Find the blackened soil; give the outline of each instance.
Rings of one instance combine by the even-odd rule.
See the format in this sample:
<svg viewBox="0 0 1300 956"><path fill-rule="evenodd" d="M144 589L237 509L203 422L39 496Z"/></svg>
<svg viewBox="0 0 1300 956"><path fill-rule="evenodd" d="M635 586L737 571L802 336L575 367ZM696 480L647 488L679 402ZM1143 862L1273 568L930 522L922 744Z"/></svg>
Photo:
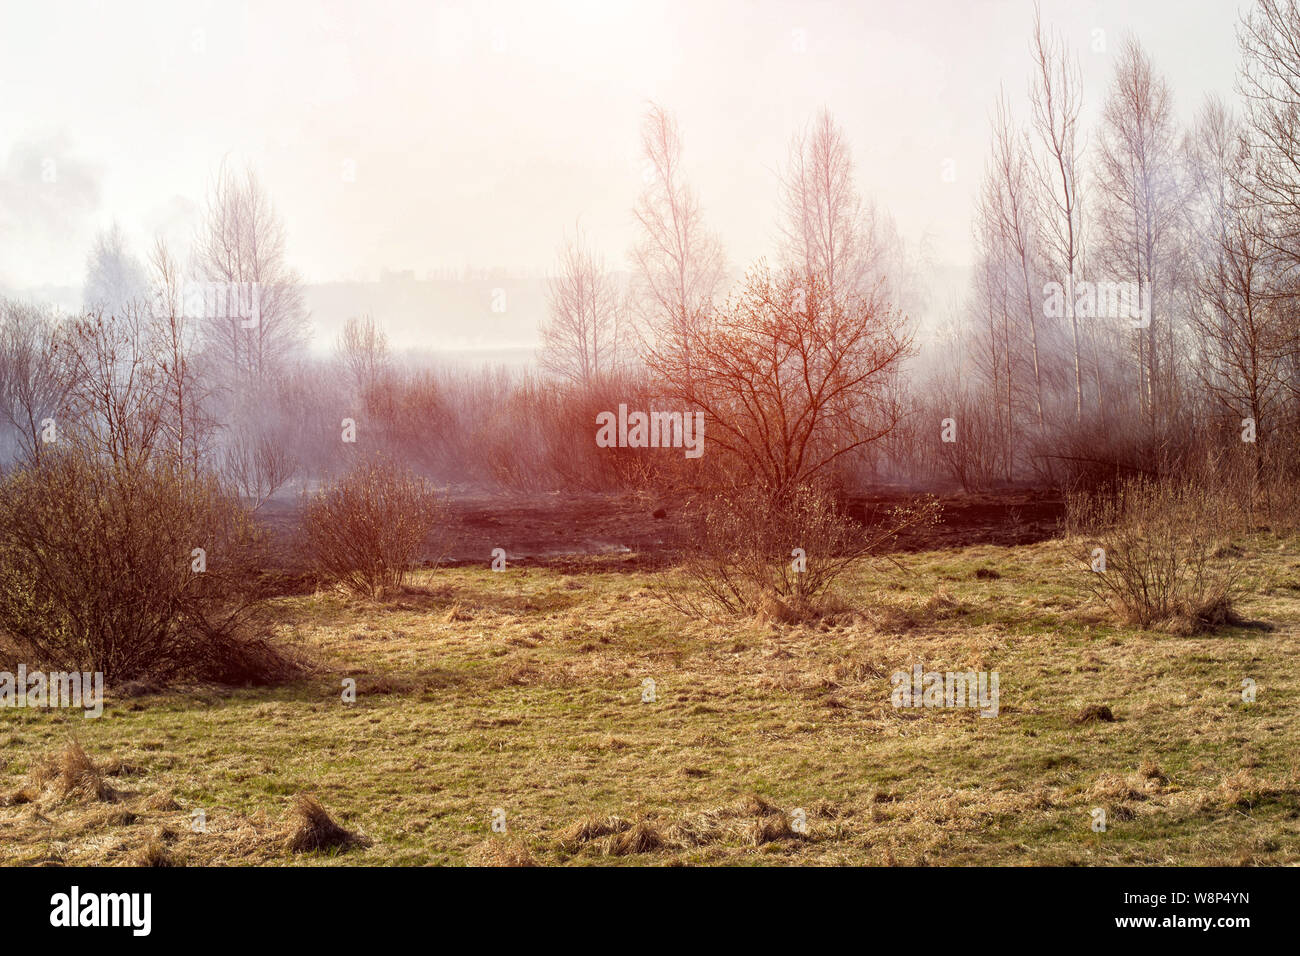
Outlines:
<svg viewBox="0 0 1300 956"><path fill-rule="evenodd" d="M639 570L668 563L695 532L695 526L679 505L667 498L641 494L546 494L530 495L457 494L450 499L451 516L440 545L431 547L421 558L426 564L490 564L495 548L505 549L508 565L542 565L572 570L590 568ZM1035 491L1017 490L997 493L939 495L943 516L938 524L910 529L896 539L891 549L902 552L962 547L976 544L1017 545L1040 541L1057 535L1064 510L1060 497ZM290 576L308 571L299 535L297 506L294 501L270 501L257 514L271 534L274 570ZM894 492L850 498L849 513L869 526L891 521L890 511L916 502L918 495Z"/></svg>

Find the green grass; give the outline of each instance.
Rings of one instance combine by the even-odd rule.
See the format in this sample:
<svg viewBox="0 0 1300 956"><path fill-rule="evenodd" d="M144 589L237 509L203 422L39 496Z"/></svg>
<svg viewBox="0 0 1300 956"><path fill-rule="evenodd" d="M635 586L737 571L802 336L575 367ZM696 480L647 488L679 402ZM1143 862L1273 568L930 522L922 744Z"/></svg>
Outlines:
<svg viewBox="0 0 1300 956"><path fill-rule="evenodd" d="M573 576L539 569L456 569L417 574L406 594L377 604L325 594L279 599L274 603L275 637L316 661L315 674L274 689L193 688L109 702L102 720L84 720L79 713L0 710L0 863L133 863L151 840L187 864L460 864L523 855L542 863L1079 864L1276 864L1300 862L1300 553L1296 542L1267 537L1247 543L1247 589L1238 606L1247 619L1269 623L1188 637L1126 629L1084 595L1077 566L1059 541L1018 548L977 547L909 556L902 571L885 563L861 568L838 588L853 610L793 628L685 620L652 597L653 576L602 563ZM984 720L971 710L893 709L889 676L920 661L930 670L998 670L1001 714ZM63 798L47 788L14 803L32 768L73 737L101 764L116 760L113 804ZM373 841L344 853L293 854L284 848L291 797L313 793L339 822ZM615 816L662 837L660 848L631 854L617 836L566 841L566 832L583 821ZM1107 704L1117 721L1076 725L1073 717L1087 704ZM771 826L797 808L807 815L806 835ZM1107 832L1092 832L1090 810L1107 810ZM491 832L492 809L505 810L507 834ZM1240 700L1246 676L1259 684L1256 703ZM341 700L345 677L357 682L357 704ZM190 831L194 809L206 812L207 833ZM655 680L657 701L641 701L645 678ZM755 793L777 809L742 806ZM998 570L999 579L976 579L978 567Z"/></svg>

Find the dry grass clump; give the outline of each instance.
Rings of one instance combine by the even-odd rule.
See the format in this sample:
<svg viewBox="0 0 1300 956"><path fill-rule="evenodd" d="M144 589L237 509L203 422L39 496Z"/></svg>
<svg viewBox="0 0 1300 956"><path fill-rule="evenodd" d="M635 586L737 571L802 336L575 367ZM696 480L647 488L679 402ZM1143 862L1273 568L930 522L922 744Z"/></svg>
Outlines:
<svg viewBox="0 0 1300 956"><path fill-rule="evenodd" d="M174 867L183 865L178 857L174 855L161 839L153 838L137 851L133 859L134 865L142 867Z"/></svg>
<svg viewBox="0 0 1300 956"><path fill-rule="evenodd" d="M565 830L561 836L560 844L562 848L572 851L579 849L583 845L592 841L623 833L633 827L630 822L618 816L605 817L593 816L578 821Z"/></svg>
<svg viewBox="0 0 1300 956"><path fill-rule="evenodd" d="M1109 706L1092 704L1081 709L1074 719L1075 724L1084 724L1098 722L1114 722L1115 718Z"/></svg>
<svg viewBox="0 0 1300 956"><path fill-rule="evenodd" d="M470 850L468 856L470 865L486 867L534 867L539 865L523 841L498 838L488 838Z"/></svg>
<svg viewBox="0 0 1300 956"><path fill-rule="evenodd" d="M666 846L667 842L658 829L651 823L643 818L627 829L609 836L603 845L603 854L609 856L622 856L652 852Z"/></svg>
<svg viewBox="0 0 1300 956"><path fill-rule="evenodd" d="M745 796L731 809L732 815L755 817L763 817L780 812L778 808L760 795L752 793Z"/></svg>
<svg viewBox="0 0 1300 956"><path fill-rule="evenodd" d="M905 604L881 604L868 611L867 619L878 632L889 634L899 634L957 618L966 613L970 608L946 590L937 590L926 598Z"/></svg>
<svg viewBox="0 0 1300 956"><path fill-rule="evenodd" d="M733 844L757 847L782 840L807 839L807 835L796 831L788 814L758 794L748 794L732 804L700 812L664 827L644 816L633 823L619 816L591 817L576 822L561 835L560 847L569 852L576 852L588 844L599 844L599 852L605 856L623 856L668 850L696 848L716 844ZM837 811L823 800L809 816L833 816Z"/></svg>
<svg viewBox="0 0 1300 956"><path fill-rule="evenodd" d="M350 831L336 823L316 798L305 794L297 794L291 808L291 816L297 819L297 825L287 842L287 848L294 853L334 850L343 851L356 847L368 846L371 842L362 835Z"/></svg>
<svg viewBox="0 0 1300 956"><path fill-rule="evenodd" d="M1257 810L1262 804L1276 803L1293 808L1300 799L1300 776L1293 772L1282 777L1262 778L1246 767L1232 773L1221 780L1214 798L1220 808L1227 810Z"/></svg>
<svg viewBox="0 0 1300 956"><path fill-rule="evenodd" d="M601 854L605 856L624 856L650 852L668 846L669 842L661 831L647 817L642 817L634 823L619 816L592 816L578 821L563 831L560 840L560 847L569 852L576 852L588 844L599 843Z"/></svg>
<svg viewBox="0 0 1300 956"><path fill-rule="evenodd" d="M755 847L785 839L794 839L800 836L792 827L789 819L784 814L776 813L749 822L748 835L750 840Z"/></svg>
<svg viewBox="0 0 1300 956"><path fill-rule="evenodd" d="M1116 803L1134 802L1147 800L1149 795L1146 788L1151 786L1158 790L1158 783L1154 783L1148 778L1140 776L1136 777L1107 772L1099 775L1088 792L1091 798Z"/></svg>
<svg viewBox="0 0 1300 956"><path fill-rule="evenodd" d="M105 779L105 768L93 761L76 740L70 740L61 752L37 763L29 773L28 785L11 799L16 803L34 802L40 794L48 788L53 788L60 799L71 800L112 801L116 795Z"/></svg>
<svg viewBox="0 0 1300 956"><path fill-rule="evenodd" d="M1168 783L1170 778L1156 762L1152 760L1143 761L1143 763L1139 769L1139 774L1146 779L1154 781L1162 786Z"/></svg>
<svg viewBox="0 0 1300 956"><path fill-rule="evenodd" d="M169 791L161 791L150 796L145 800L144 805L146 809L159 812L170 812L179 811L181 808Z"/></svg>

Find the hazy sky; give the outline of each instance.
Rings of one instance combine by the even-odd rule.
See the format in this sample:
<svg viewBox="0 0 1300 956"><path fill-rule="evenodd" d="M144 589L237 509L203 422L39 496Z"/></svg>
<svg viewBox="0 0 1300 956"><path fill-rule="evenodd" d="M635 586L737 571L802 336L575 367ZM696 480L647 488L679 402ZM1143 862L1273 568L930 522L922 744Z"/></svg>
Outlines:
<svg viewBox="0 0 1300 956"><path fill-rule="evenodd" d="M824 104L833 111L853 143L861 188L891 210L909 244L927 240L937 275L967 268L970 213L987 146L989 113L1000 83L1023 105L1029 67L1030 0L882 0L823 3L738 2L326 3L290 2L6 2L0 10L0 285L79 284L94 231L116 219L139 252L157 229L189 236L208 181L222 157L256 164L287 224L291 260L310 281L375 276L382 268L428 270L464 266L546 270L562 233L577 221L619 269L633 236L631 209L639 187L638 122L647 97L677 113L685 142L687 171L736 269L773 249L776 173L792 133ZM1231 96L1237 63L1237 0L1149 0L1142 2L1045 2L1043 15L1079 52L1090 109L1099 105L1124 31L1134 30L1172 84L1180 114L1190 116L1208 90ZM941 176L950 158L957 181Z"/></svg>

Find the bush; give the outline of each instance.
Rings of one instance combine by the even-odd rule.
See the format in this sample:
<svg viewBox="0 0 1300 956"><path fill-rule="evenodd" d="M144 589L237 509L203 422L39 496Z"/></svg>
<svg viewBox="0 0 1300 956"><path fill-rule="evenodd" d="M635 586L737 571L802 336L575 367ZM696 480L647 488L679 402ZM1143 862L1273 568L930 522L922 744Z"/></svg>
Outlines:
<svg viewBox="0 0 1300 956"><path fill-rule="evenodd" d="M194 678L241 682L284 677L292 668L263 642L243 636L261 600L257 584L260 542L245 509L209 476L195 476L162 464L115 465L71 452L51 454L8 475L0 485L0 632L12 642L23 659L62 670L102 671L108 680ZM206 571L195 572L196 548L203 548Z"/></svg>
<svg viewBox="0 0 1300 956"><path fill-rule="evenodd" d="M868 530L852 519L829 486L809 483L778 491L760 485L714 493L696 504L694 520L698 523L698 538L685 557L683 568L689 587L663 591L661 595L672 607L691 616L708 616L719 611L732 616L755 615L789 622L813 614L835 580L856 561L878 552L905 527L920 522L937 520L938 506L932 499L911 509L896 509L887 521ZM798 569L795 549L802 549L802 568Z"/></svg>
<svg viewBox="0 0 1300 956"><path fill-rule="evenodd" d="M445 522L446 508L441 498L427 482L388 458L364 461L345 476L329 484L305 500L303 526L308 549L321 571L352 593L378 597L401 586L414 560L435 530Z"/></svg>
<svg viewBox="0 0 1300 956"><path fill-rule="evenodd" d="M1196 631L1233 621L1232 602L1240 572L1230 550L1221 547L1223 530L1236 524L1221 496L1199 483L1139 478L1123 482L1110 492L1070 495L1067 502L1070 532L1088 540L1086 588L1100 599L1116 608L1124 622L1145 627L1158 626L1180 632ZM1104 550L1104 570L1094 570L1094 548Z"/></svg>

